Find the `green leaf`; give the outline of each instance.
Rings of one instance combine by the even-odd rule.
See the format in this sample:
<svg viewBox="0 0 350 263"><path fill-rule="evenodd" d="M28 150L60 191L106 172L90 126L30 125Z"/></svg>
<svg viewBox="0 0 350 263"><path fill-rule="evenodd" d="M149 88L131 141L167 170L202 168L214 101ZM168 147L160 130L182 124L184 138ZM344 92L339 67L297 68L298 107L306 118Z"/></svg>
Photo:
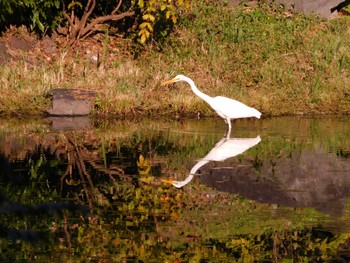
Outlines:
<svg viewBox="0 0 350 263"><path fill-rule="evenodd" d="M134 210L135 209L135 205L133 201L131 201L128 206L129 211L130 210Z"/></svg>

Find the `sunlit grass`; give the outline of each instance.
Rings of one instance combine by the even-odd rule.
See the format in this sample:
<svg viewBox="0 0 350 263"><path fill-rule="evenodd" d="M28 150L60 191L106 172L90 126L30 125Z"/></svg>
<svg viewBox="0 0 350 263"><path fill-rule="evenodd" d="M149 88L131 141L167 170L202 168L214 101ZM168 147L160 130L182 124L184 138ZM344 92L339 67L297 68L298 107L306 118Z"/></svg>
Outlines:
<svg viewBox="0 0 350 263"><path fill-rule="evenodd" d="M179 52L192 44L194 52L182 52L183 60L188 72L202 73L203 77L193 74L199 84L205 83L206 90L213 88L222 94L235 97L272 115L285 114L314 113L329 113L344 112L345 107L341 106L349 100L348 87L350 65L349 60L349 20L342 18L332 21L324 21L314 17L281 13L274 13L261 9L251 9L233 10L227 7L219 8L212 12L212 6L199 6L200 12L196 13L196 19L185 23L187 30L180 31L176 42L181 48L177 47L173 52ZM213 77L222 81L214 84L206 80ZM193 64L197 64L200 69L194 68ZM204 21L205 16L209 21Z"/></svg>
<svg viewBox="0 0 350 263"><path fill-rule="evenodd" d="M135 59L125 50L116 50L108 46L109 37L104 35L100 50L101 58L98 65L83 53L71 54L63 49L59 56L46 63L31 64L20 61L1 66L0 82L2 89L0 96L1 114L40 114L49 106L49 99L46 95L50 89L59 87L88 89L97 91L95 114L132 115L146 114L151 115L215 115L211 108L195 96L186 84L177 84L161 88L160 83L180 73L190 76L202 91L212 96L222 95L234 98L258 109L265 115L338 113L342 114L350 112L350 20L344 17L328 21L314 17L287 13L280 10L274 11L265 6L233 8L222 4L198 1L192 8L192 14L183 17L171 37L161 44L161 52L147 49Z"/></svg>
<svg viewBox="0 0 350 263"><path fill-rule="evenodd" d="M0 82L1 89L0 98L0 114L9 115L9 114L18 115L23 113L38 114L47 106L47 101L45 97L50 87L57 83L54 78L46 76L51 73L40 67L29 68L28 64L24 63L14 66L10 65L2 66L0 68L1 75Z"/></svg>

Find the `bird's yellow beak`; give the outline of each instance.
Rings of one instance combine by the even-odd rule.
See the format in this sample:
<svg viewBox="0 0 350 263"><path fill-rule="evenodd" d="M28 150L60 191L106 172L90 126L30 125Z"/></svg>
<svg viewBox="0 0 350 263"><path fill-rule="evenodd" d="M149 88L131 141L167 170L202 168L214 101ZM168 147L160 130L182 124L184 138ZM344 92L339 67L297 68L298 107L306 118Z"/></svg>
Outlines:
<svg viewBox="0 0 350 263"><path fill-rule="evenodd" d="M161 86L164 86L172 83L176 81L176 78L173 78L173 79L166 81L161 84Z"/></svg>
<svg viewBox="0 0 350 263"><path fill-rule="evenodd" d="M172 185L175 183L173 181L164 179L161 179L162 182L167 183Z"/></svg>

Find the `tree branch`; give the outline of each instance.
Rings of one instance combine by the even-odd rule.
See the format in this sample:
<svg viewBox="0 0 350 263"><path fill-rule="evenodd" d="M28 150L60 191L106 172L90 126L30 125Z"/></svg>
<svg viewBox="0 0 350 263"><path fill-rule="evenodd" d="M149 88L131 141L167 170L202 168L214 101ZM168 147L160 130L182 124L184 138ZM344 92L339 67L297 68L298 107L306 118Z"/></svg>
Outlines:
<svg viewBox="0 0 350 263"><path fill-rule="evenodd" d="M62 13L64 17L65 18L66 18L71 28L72 27L74 26L74 24L72 20L69 16L64 10L63 13Z"/></svg>
<svg viewBox="0 0 350 263"><path fill-rule="evenodd" d="M96 5L96 0L89 0L85 8L84 13L81 20L79 24L78 30L79 32L77 38L78 40L82 35L82 31L85 27L86 29L87 19L89 18L93 11ZM91 8L90 6L91 4Z"/></svg>
<svg viewBox="0 0 350 263"><path fill-rule="evenodd" d="M63 17L67 19L69 26L72 29L70 30L68 29L69 34L71 35L73 33L71 32L74 28L74 22L71 18L66 12L65 9L65 4L63 0L63 9L62 11Z"/></svg>
<svg viewBox="0 0 350 263"><path fill-rule="evenodd" d="M117 7L111 12L111 15L115 15L115 14L119 9L122 3L122 0L119 0Z"/></svg>
<svg viewBox="0 0 350 263"><path fill-rule="evenodd" d="M91 0L88 0L88 2L85 7L84 12L84 14L88 12L90 8L90 6L92 2Z"/></svg>
<svg viewBox="0 0 350 263"><path fill-rule="evenodd" d="M128 17L135 15L135 11L127 11L123 13L116 14L120 8L123 2L122 0L116 0L117 5L109 15L97 17L93 19L89 24L88 21L96 6L96 0L88 0L86 5L82 16L80 20L72 14L73 17L70 17L66 11L64 3L63 4L63 17L67 20L70 27L69 34L69 38L68 45L71 46L80 39L85 37L96 31L95 26L99 24L105 23L107 21L117 21L122 19Z"/></svg>
<svg viewBox="0 0 350 263"><path fill-rule="evenodd" d="M83 36L93 29L97 24L99 24L103 23L107 21L117 21L123 19L123 18L132 16L136 13L134 12L126 12L121 14L115 15L109 15L95 18L95 19L91 21L91 23L86 26L82 31L80 35Z"/></svg>

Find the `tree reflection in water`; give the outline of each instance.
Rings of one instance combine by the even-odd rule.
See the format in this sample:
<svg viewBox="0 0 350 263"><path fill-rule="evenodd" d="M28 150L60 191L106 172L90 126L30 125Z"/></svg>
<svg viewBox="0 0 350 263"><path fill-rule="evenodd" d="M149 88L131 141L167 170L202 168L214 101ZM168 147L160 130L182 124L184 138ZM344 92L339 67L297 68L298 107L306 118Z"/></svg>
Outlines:
<svg viewBox="0 0 350 263"><path fill-rule="evenodd" d="M221 154L216 153L217 159L210 157L211 147L218 139L218 135L211 132L195 133L199 129L197 120L190 128L179 122L155 127L137 123L115 124L116 131L105 133L92 130L61 132L39 132L36 126L30 132L22 127L0 133L1 170L0 175L2 237L11 236L16 239L35 240L45 237L44 245L29 245L20 241L1 240L0 247L3 252L0 256L0 261L7 261L15 255L17 259L39 259L45 262L59 258L63 261L95 260L101 262L113 259L118 262L137 261L175 262L204 261L280 261L284 260L311 261L348 259L347 245L350 241L348 233L349 209L346 200L342 215L335 219L311 209L257 203L241 196L270 190L269 185L276 180L297 190L296 184L301 179L303 168L308 168L320 176L318 181L331 182L327 177L333 177L334 184L326 188L320 183L313 188L318 193L323 189L328 189L330 193L346 198L345 192L334 188L342 177L340 171L335 177L321 170L327 164L340 169L347 160L345 153L350 142L344 131L337 133L336 140L341 142L341 147L334 150L334 155L315 152L314 145L320 146L325 144L324 131L312 137L312 144L303 144L310 135L289 134L291 127L286 131L280 130L292 123L294 127L307 127L302 131L316 132L314 121L298 120L275 124L270 120L262 120L262 141L257 137L233 151L231 143L239 146L239 139L220 140L214 147L221 148ZM176 173L185 176L188 172L188 165L193 159L206 156L195 165L191 173L200 168L202 182L195 180L182 189L165 186L159 179ZM241 190L240 195L226 193L226 187L232 187L230 181L234 181ZM255 137L253 128L251 133L242 132L239 137ZM308 199L294 191L295 200ZM323 164L317 164L317 154L322 154ZM249 122L242 122L245 130L249 129ZM329 136L329 145L335 145L333 137ZM311 179L303 182L311 189ZM216 126L210 121L210 131ZM168 128L178 125L177 131ZM269 194L276 199L276 191ZM251 187L242 187L249 181ZM0 122L0 130L6 125ZM269 184L258 184L260 180ZM7 230L17 231L14 235ZM323 123L317 123L319 130ZM236 155L248 149L243 155ZM27 236L21 231L29 231Z"/></svg>

